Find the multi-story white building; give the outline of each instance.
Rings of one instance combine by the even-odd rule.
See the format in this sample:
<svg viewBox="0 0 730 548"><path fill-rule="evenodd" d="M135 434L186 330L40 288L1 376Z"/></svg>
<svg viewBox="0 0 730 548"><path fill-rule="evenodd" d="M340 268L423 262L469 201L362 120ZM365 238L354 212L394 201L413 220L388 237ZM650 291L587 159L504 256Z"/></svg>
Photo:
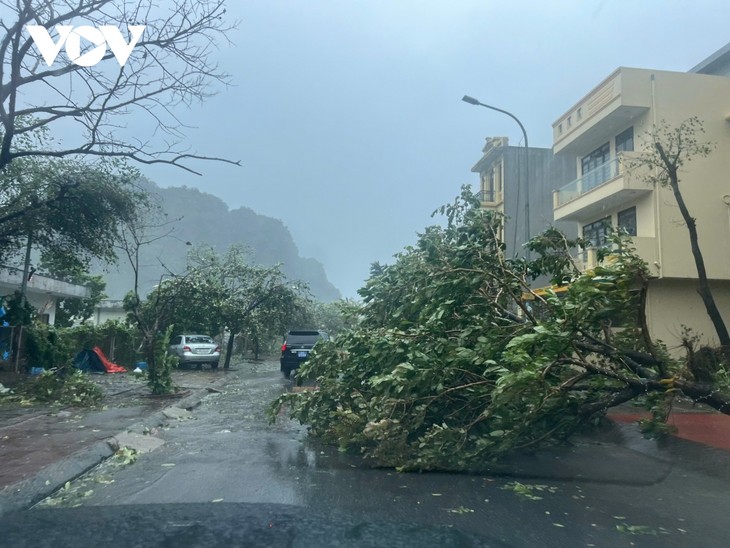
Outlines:
<svg viewBox="0 0 730 548"><path fill-rule="evenodd" d="M639 168L628 170L620 158L639 154L650 144L649 135L655 125L664 122L674 127L691 117L699 117L706 131L697 138L715 144L715 151L707 158L696 158L685 165L680 174L680 187L692 215L696 218L699 240L716 301L726 322L730 324L730 78L722 76L628 68L619 68L581 99L553 124L554 154L576 158L578 179L564 182L553 194L554 220L573 222L579 233L598 247L606 244L607 226L621 227L632 235L638 253L648 264L653 277L648 291L647 314L651 336L677 348L683 325L702 335L703 342L717 343L703 304L697 293L697 272L691 253L688 232L670 189L653 187L646 182ZM729 66L721 49L712 62L721 68ZM588 252L581 257L585 268L594 266L595 254Z"/></svg>

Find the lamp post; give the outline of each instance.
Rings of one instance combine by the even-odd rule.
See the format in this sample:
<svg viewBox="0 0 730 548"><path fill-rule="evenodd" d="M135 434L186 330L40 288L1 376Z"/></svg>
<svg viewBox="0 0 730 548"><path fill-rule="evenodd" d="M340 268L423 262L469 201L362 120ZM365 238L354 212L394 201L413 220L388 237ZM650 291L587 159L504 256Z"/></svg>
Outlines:
<svg viewBox="0 0 730 548"><path fill-rule="evenodd" d="M529 191L529 149L527 132L519 119L511 113L505 110L489 105L485 104L474 98L464 94L462 101L470 104L484 107L504 114L512 118L519 126L523 134L525 146L525 209L525 242L529 240L530 236L530 213L529 202L530 198ZM530 258L529 248L526 252L527 259Z"/></svg>

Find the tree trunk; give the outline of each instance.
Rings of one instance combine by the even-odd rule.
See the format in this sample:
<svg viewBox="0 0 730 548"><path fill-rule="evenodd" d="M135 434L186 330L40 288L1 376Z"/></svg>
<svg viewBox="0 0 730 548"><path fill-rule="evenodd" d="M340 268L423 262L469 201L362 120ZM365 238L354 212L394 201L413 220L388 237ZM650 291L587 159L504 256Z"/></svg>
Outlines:
<svg viewBox="0 0 730 548"><path fill-rule="evenodd" d="M698 292L703 302L709 317L713 325L725 356L730 360L730 334L714 299L708 280L703 256L699 246L697 229L695 220L690 214L679 189L677 167L668 168L669 183L688 230L692 252L698 275ZM659 153L664 157L662 148Z"/></svg>
<svg viewBox="0 0 730 548"><path fill-rule="evenodd" d="M229 337L227 344L226 355L224 363L224 369L229 369L230 365L231 358L233 351L235 336L233 332L230 332Z"/></svg>

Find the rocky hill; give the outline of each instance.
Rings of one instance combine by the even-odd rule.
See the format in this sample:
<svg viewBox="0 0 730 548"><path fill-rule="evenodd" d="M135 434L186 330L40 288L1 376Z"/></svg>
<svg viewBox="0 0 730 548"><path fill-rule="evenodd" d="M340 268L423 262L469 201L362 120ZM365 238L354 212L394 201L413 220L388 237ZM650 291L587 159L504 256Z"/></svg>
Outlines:
<svg viewBox="0 0 730 548"><path fill-rule="evenodd" d="M208 244L223 253L231 244L242 244L251 249L252 262L268 266L282 262L282 269L290 279L306 281L313 295L318 299L327 302L341 298L339 290L328 280L322 264L312 258L301 257L290 232L280 220L258 214L249 208L243 207L231 211L220 198L194 188L184 187L161 188L147 181L144 185L160 204L169 224L165 228L165 232L172 230L171 234L143 247L141 261L141 286L145 293L155 285L166 272L183 272L189 244ZM119 264L106 269L107 293L113 299L122 298L131 288L133 278L132 270L121 256Z"/></svg>

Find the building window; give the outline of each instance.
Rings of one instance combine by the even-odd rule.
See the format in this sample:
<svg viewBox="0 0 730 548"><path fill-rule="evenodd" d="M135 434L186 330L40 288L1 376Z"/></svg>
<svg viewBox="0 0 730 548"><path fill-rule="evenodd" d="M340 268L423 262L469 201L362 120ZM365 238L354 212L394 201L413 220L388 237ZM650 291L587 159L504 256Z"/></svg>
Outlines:
<svg viewBox="0 0 730 548"><path fill-rule="evenodd" d="M615 140L615 144L616 154L619 154L621 152L629 152L634 150L634 142L633 127L631 127L616 136Z"/></svg>
<svg viewBox="0 0 730 548"><path fill-rule="evenodd" d="M606 143L581 159L582 174L585 175L609 161L610 157L610 152L609 143Z"/></svg>
<svg viewBox="0 0 730 548"><path fill-rule="evenodd" d="M488 179L487 181L487 185L485 189L485 200L489 202L495 202L495 172L494 167L489 173Z"/></svg>
<svg viewBox="0 0 730 548"><path fill-rule="evenodd" d="M606 143L588 155L582 158L581 165L583 184L583 193L598 186L611 178L611 171L609 163L610 155L610 148L609 143Z"/></svg>
<svg viewBox="0 0 730 548"><path fill-rule="evenodd" d="M576 114L579 121L582 119L582 108L578 108Z"/></svg>
<svg viewBox="0 0 730 548"><path fill-rule="evenodd" d="M559 123L558 130L558 134L562 134L563 132L563 127L562 122L560 125Z"/></svg>
<svg viewBox="0 0 730 548"><path fill-rule="evenodd" d="M583 238L589 242L588 247L601 248L606 246L611 229L611 217L606 217L592 223L588 224L583 227Z"/></svg>
<svg viewBox="0 0 730 548"><path fill-rule="evenodd" d="M617 213L617 226L631 236L637 236L637 229L636 208L632 207L619 212Z"/></svg>

